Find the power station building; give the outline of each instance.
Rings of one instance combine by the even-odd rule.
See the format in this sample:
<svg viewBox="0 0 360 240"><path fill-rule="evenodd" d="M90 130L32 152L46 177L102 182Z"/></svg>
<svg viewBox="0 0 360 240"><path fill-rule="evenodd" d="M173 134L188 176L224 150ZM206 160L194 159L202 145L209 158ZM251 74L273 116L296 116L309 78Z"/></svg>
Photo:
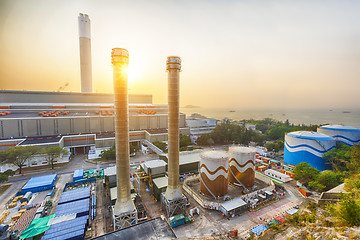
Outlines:
<svg viewBox="0 0 360 240"><path fill-rule="evenodd" d="M336 138L336 142L345 144L351 146L360 142L360 129L351 126L337 125L325 125L318 128L317 131L319 133L325 134L329 136Z"/></svg>
<svg viewBox="0 0 360 240"><path fill-rule="evenodd" d="M86 152L92 147L100 148L114 146L115 144L114 99L114 94L104 93L81 93L59 92L22 91L4 90L0 90L0 151L12 146L23 145L56 146L69 147L72 153L81 152ZM142 140L149 140L150 142L167 140L168 116L168 106L152 104L152 95L129 95L129 116L130 142L139 142ZM187 135L190 133L189 128L186 127L185 114L180 113L179 118L179 127L181 133Z"/></svg>
<svg viewBox="0 0 360 240"><path fill-rule="evenodd" d="M336 147L336 140L332 137L324 134L310 131L298 131L296 132L292 132L285 135L284 152L284 160L285 164L289 164L296 165L302 162L306 162L321 171L331 168L331 165L327 163L325 159L322 158L323 154Z"/></svg>

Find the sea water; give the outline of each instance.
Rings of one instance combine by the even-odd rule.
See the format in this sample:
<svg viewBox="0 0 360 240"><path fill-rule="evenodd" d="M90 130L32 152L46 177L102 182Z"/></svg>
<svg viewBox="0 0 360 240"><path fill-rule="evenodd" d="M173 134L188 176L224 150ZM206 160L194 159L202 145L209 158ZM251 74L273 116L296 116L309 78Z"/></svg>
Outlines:
<svg viewBox="0 0 360 240"><path fill-rule="evenodd" d="M266 118L270 118L275 120L284 121L289 120L290 123L297 124L304 124L308 125L313 124L319 125L328 124L339 124L357 127L360 128L360 109L323 109L281 110L249 110L222 108L203 108L181 108L180 110L188 116L194 113L198 113L204 116L220 120L226 118L238 121L253 119L260 120Z"/></svg>

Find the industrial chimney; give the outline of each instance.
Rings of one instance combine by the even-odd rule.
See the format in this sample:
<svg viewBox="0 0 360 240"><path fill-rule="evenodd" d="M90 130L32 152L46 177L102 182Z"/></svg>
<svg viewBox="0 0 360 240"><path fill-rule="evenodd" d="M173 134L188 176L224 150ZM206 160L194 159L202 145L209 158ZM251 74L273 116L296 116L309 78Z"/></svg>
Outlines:
<svg viewBox="0 0 360 240"><path fill-rule="evenodd" d="M129 61L129 54L126 49L118 48L112 48L113 80L114 89L115 125L116 163L117 179L117 200L114 209L114 226L120 229L128 226L137 223L137 215L135 206L131 198L129 155L129 128L128 105L128 96L127 87L128 77L126 71Z"/></svg>
<svg viewBox="0 0 360 240"><path fill-rule="evenodd" d="M181 61L180 57L174 56L170 56L167 58L166 69L168 72L168 184L167 189L165 194L165 198L169 201L171 201L182 198L182 193L181 188L179 184L179 83L181 67Z"/></svg>
<svg viewBox="0 0 360 240"><path fill-rule="evenodd" d="M89 93L93 92L92 85L92 74L91 53L90 22L89 15L80 13L78 18L79 28L79 33L80 55L80 59L81 81L81 92Z"/></svg>

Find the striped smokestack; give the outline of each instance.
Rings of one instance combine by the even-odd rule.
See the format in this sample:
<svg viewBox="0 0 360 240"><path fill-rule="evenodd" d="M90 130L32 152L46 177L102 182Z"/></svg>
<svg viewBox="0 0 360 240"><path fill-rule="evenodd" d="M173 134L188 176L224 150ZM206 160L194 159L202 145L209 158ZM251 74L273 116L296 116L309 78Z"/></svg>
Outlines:
<svg viewBox="0 0 360 240"><path fill-rule="evenodd" d="M165 198L169 200L174 200L178 199L182 197L182 192L179 183L179 83L181 67L181 61L180 57L174 56L169 56L167 59L166 69L168 72L168 138L168 184L167 189L165 194Z"/></svg>
<svg viewBox="0 0 360 240"><path fill-rule="evenodd" d="M127 88L128 76L126 72L129 61L129 54L126 49L118 48L112 48L112 54L113 76L115 107L115 130L116 158L117 180L117 199L114 210L114 214L118 215L129 212L134 211L135 207L130 194L131 189L130 186L130 177L129 154L129 138L128 95Z"/></svg>

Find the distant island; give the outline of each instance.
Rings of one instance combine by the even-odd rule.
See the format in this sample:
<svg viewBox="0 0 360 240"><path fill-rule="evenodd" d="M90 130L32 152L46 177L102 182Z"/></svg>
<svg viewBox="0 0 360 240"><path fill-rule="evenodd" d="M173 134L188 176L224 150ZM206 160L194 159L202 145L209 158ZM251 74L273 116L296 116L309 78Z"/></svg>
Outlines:
<svg viewBox="0 0 360 240"><path fill-rule="evenodd" d="M182 108L200 108L200 106L188 105L187 105Z"/></svg>
<svg viewBox="0 0 360 240"><path fill-rule="evenodd" d="M192 113L190 117L195 118L207 119L207 117L202 115L198 113L193 113L193 115Z"/></svg>

